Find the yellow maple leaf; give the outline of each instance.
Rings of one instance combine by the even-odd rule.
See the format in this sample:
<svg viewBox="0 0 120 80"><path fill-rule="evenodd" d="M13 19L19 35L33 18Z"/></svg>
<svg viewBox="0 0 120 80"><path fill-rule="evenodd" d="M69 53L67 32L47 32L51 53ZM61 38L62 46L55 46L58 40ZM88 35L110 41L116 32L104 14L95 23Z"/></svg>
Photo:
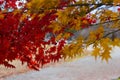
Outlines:
<svg viewBox="0 0 120 80"><path fill-rule="evenodd" d="M111 58L110 51L106 50L102 53L101 57L103 61L104 60L108 62L108 58L109 60Z"/></svg>
<svg viewBox="0 0 120 80"><path fill-rule="evenodd" d="M120 39L117 38L116 37L112 43L113 46L120 46Z"/></svg>
<svg viewBox="0 0 120 80"><path fill-rule="evenodd" d="M105 49L107 49L108 48L111 41L109 38L103 38L105 39L101 39L100 42L100 46L104 48Z"/></svg>
<svg viewBox="0 0 120 80"><path fill-rule="evenodd" d="M22 14L21 18L20 16L20 21L22 21L27 18L28 14L24 13L25 14Z"/></svg>
<svg viewBox="0 0 120 80"><path fill-rule="evenodd" d="M117 12L113 12L111 13L112 19L112 20L116 20L118 18L119 14Z"/></svg>
<svg viewBox="0 0 120 80"><path fill-rule="evenodd" d="M79 18L75 19L73 19L71 23L73 23L72 29L73 28L75 30L80 30L81 26L80 28L81 24L81 20L80 22Z"/></svg>
<svg viewBox="0 0 120 80"><path fill-rule="evenodd" d="M27 5L27 6L32 8L33 6L40 7L42 6L45 0L31 0Z"/></svg>
<svg viewBox="0 0 120 80"><path fill-rule="evenodd" d="M61 26L60 26L56 24L53 29L54 34L56 32L58 32L62 29Z"/></svg>
<svg viewBox="0 0 120 80"><path fill-rule="evenodd" d="M45 6L45 0L31 0L31 1L27 3L27 8L31 11L29 12L36 13L40 11L40 10L43 6L44 4Z"/></svg>
<svg viewBox="0 0 120 80"><path fill-rule="evenodd" d="M77 54L80 55L81 55L82 52L83 54L83 48L80 48L77 50Z"/></svg>
<svg viewBox="0 0 120 80"><path fill-rule="evenodd" d="M95 58L96 60L97 58L100 54L100 48L97 47L96 46L92 52L92 56L96 57Z"/></svg>
<svg viewBox="0 0 120 80"><path fill-rule="evenodd" d="M63 10L58 10L56 14L58 15L58 19L59 23L63 24L64 25L68 25L68 22L72 21L70 20L74 18L73 17L71 14L71 10L72 12L74 8L72 7L68 7L70 8L67 8Z"/></svg>
<svg viewBox="0 0 120 80"><path fill-rule="evenodd" d="M70 52L69 49L69 45L65 45L63 49L61 51L62 56L65 60L66 59Z"/></svg>
<svg viewBox="0 0 120 80"><path fill-rule="evenodd" d="M59 34L55 37L56 42L57 41L60 40L63 36L62 35L64 34L61 33Z"/></svg>
<svg viewBox="0 0 120 80"><path fill-rule="evenodd" d="M68 13L65 11L61 11L60 9L57 13L59 22L61 22L63 24L67 24L69 20Z"/></svg>
<svg viewBox="0 0 120 80"><path fill-rule="evenodd" d="M65 33L63 36L63 38L68 39L70 37L70 33Z"/></svg>
<svg viewBox="0 0 120 80"><path fill-rule="evenodd" d="M95 32L91 31L89 36L88 39L88 44L89 42L93 42L97 39L96 38Z"/></svg>

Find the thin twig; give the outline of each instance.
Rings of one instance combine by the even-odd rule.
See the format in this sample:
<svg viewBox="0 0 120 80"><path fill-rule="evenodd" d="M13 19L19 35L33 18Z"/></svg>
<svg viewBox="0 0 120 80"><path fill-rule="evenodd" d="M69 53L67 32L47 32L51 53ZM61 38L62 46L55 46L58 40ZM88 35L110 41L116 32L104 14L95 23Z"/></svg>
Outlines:
<svg viewBox="0 0 120 80"><path fill-rule="evenodd" d="M120 19L113 19L115 20L111 20L99 23L93 24L89 25L91 26L94 26L107 23L116 21L120 20Z"/></svg>
<svg viewBox="0 0 120 80"><path fill-rule="evenodd" d="M72 7L81 6L85 6L98 5L96 6L106 5L109 6L107 5L112 6L115 4L111 3L96 3L98 4L94 3L83 3L77 4L79 3L75 4L71 4L63 6L62 7ZM60 7L53 7L50 9L59 9ZM118 6L120 6L120 4L115 5Z"/></svg>
<svg viewBox="0 0 120 80"><path fill-rule="evenodd" d="M107 3L106 4L104 3L97 3L99 4L91 3L83 3L85 4L81 3L83 4L79 3L81 4L71 4L63 7L69 7L80 6L84 6L97 5L112 5L113 6L115 4L111 4ZM120 6L120 5L116 5L116 6Z"/></svg>
<svg viewBox="0 0 120 80"><path fill-rule="evenodd" d="M111 32L105 35L101 38L90 43L89 45L90 45L96 42L96 41L100 41L101 39L105 38L111 34L115 33L119 31L120 31L120 29L118 29L116 30Z"/></svg>
<svg viewBox="0 0 120 80"><path fill-rule="evenodd" d="M115 4L111 3L96 3L98 4L94 3L78 3L80 4L76 3L78 4L71 4L62 6L58 7L60 6L48 8L42 8L38 11L42 10L46 10L55 9L60 9L64 7L71 7L84 6L92 6L92 5L96 6L96 8L102 6L103 5L112 6ZM89 10L91 11L95 9L94 7ZM120 4L116 4L118 5L115 5L116 6L120 6ZM28 8L27 10L29 10ZM4 13L6 13L5 11ZM88 12L89 12L89 11L88 10Z"/></svg>
<svg viewBox="0 0 120 80"><path fill-rule="evenodd" d="M120 31L120 29L116 29L118 30L115 30L103 36L102 38L104 38L110 35L111 34L115 33L119 31Z"/></svg>

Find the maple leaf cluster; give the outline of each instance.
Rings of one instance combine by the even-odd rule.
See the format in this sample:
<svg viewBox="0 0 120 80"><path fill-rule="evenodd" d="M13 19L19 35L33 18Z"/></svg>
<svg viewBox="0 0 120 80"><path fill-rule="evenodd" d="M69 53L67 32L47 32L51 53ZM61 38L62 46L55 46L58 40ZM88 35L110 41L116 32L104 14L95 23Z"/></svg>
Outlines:
<svg viewBox="0 0 120 80"><path fill-rule="evenodd" d="M65 43L64 40L64 39L56 43L55 38L54 36L50 36L52 37L47 41L45 41L45 37L47 33L51 33L52 31L52 29L47 27L51 24L51 22L57 18L56 11L54 10L46 11L42 16L35 14L35 15L31 13L29 14L27 14L21 11L19 11L15 9L16 5L15 4L16 0L12 1L10 0L6 0L6 2L5 9L11 7L15 10L11 12L8 12L10 11L4 13L4 9L2 12L1 10L0 19L0 64L2 64L7 67L15 68L15 66L9 63L16 59L20 60L23 64L26 63L28 67L37 70L39 70L39 67L42 67L43 65L51 62L54 61L54 62L59 61L60 58L61 60L61 56L60 52ZM53 46L47 49L46 45ZM1 4L5 3L3 2L5 1L1 1ZM56 45L57 44L59 45Z"/></svg>
<svg viewBox="0 0 120 80"><path fill-rule="evenodd" d="M95 28L93 31L89 32L89 36L85 39L84 36L85 35L74 38L70 44L66 42L76 35L74 34L78 31L88 29L95 25L97 25L97 19L101 24L106 21L115 20L119 21L119 14L118 14L120 10L118 7L118 13L108 10L98 11L98 13L92 14L86 14L90 12L86 11L91 9L89 4L88 3L94 3L93 0L89 1L90 2L71 0L25 0L25 2L23 2L19 0L0 0L0 5L4 7L4 8L0 7L0 60L0 64L5 65L3 66L14 68L15 66L9 63L17 59L23 63L21 64L27 63L27 66L32 69L39 70L39 68L48 63L53 62L59 61L61 59L72 58L81 54L86 46L93 44L94 45L94 49L92 55L96 58L99 56L104 60L108 61L109 58L111 58L110 53L111 47L109 47L109 45L113 45L114 46L118 45L119 39L111 40L105 37L110 34L119 31L119 30L110 33L106 33L105 28L103 24L98 27L100 28ZM114 29L119 29L114 26L119 26L119 22L117 22L109 28ZM81 3L86 5L87 4L89 5L86 8L85 6L79 7ZM107 15L110 13L112 15ZM109 44L106 43L109 42ZM108 4L107 0L106 1ZM99 15L94 15L97 14Z"/></svg>
<svg viewBox="0 0 120 80"><path fill-rule="evenodd" d="M26 62L27 62L29 67L34 68L36 66L40 66L41 63L42 65L51 61L54 60L54 61L59 60L59 59L61 56L59 52L59 51L64 45L64 43L60 41L59 44L59 46L55 46L55 45L49 49L45 51L45 45L52 44L56 44L54 37L50 37L52 38L48 41L46 41L44 40L46 33L52 32L50 31L52 30L46 27L52 22L50 21L54 20L57 16L53 14L50 14L55 12L53 11L49 12L47 12L41 19L37 16L36 16L31 20L27 19L29 18L23 19L22 21L18 18L22 17L22 14L20 13L16 13L18 14L11 13L3 14L3 18L0 19L0 55L1 53L0 58L1 56L0 64L2 64L6 66L7 67L14 67L7 62L12 61L16 59L20 59L23 63ZM56 54L50 54L56 51L56 49L58 49L58 53Z"/></svg>

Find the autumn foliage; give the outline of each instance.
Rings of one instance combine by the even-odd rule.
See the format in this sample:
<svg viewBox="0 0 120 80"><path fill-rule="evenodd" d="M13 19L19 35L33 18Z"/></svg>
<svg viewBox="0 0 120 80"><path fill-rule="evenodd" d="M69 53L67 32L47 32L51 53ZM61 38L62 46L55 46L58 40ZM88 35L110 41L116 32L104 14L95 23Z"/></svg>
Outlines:
<svg viewBox="0 0 120 80"><path fill-rule="evenodd" d="M110 52L113 46L119 46L119 37L116 36L114 39L109 36L110 35L115 33L119 31L120 25L119 27L120 22L119 18L120 14L120 9L118 6L120 3L118 0L104 0L99 3L97 3L93 0L86 1L78 0L79 1L73 0L27 0L23 1L19 0L0 0L1 9L0 12L0 64L1 64L7 67L11 67L14 68L15 66L9 63L16 59L20 60L23 64L26 63L28 67L37 70L45 64L58 61L61 59L72 58L74 57L82 54L84 48L88 47L88 46L93 44L94 48L92 55L96 58L99 56L103 60L109 61L108 60L110 57L111 59ZM89 28L97 26L99 26L93 30L90 31L86 39L83 34L71 40L70 44L67 43L67 41L76 35L75 33L81 30L89 29ZM95 13L90 13L95 9L100 7L103 5L109 6L113 5L118 7L117 12L112 11L107 8L102 8L98 9ZM107 25L108 27L105 26Z"/></svg>

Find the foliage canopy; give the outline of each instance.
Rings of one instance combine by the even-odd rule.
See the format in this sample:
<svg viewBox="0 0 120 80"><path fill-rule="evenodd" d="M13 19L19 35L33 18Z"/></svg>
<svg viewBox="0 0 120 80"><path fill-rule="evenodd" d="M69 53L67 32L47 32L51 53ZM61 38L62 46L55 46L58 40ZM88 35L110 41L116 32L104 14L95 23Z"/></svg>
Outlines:
<svg viewBox="0 0 120 80"><path fill-rule="evenodd" d="M0 64L2 64L6 66L7 67L12 67L12 68L16 67L8 62L18 59L19 60L23 63L27 62L28 67L37 70L45 64L58 61L61 59L72 58L76 56L81 55L84 49L90 45L93 45L93 50L92 54L95 58L99 57L103 60L109 61L107 59L111 58L110 53L111 49L115 46L120 46L120 38L119 34L120 28L120 1L118 0L0 0ZM110 7L117 9L116 11L110 9ZM70 39L71 41L69 44L67 43Z"/></svg>

